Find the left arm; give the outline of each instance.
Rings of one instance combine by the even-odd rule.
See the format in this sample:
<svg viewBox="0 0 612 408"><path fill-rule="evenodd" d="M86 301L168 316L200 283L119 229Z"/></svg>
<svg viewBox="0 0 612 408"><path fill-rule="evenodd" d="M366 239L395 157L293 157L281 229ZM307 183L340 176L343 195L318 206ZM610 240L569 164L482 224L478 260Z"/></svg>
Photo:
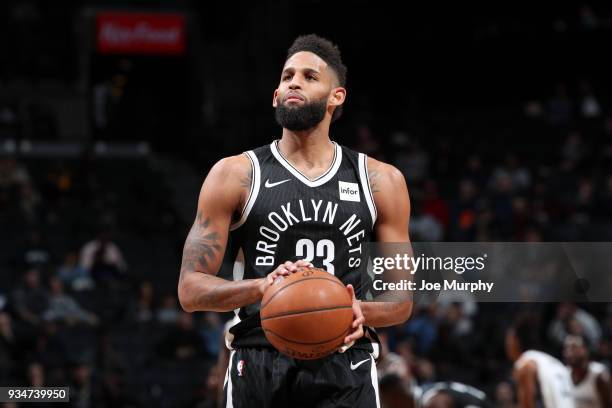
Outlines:
<svg viewBox="0 0 612 408"><path fill-rule="evenodd" d="M603 407L612 407L612 384L609 372L606 370L597 377L596 382L596 386L599 397Z"/></svg>
<svg viewBox="0 0 612 408"><path fill-rule="evenodd" d="M393 166L368 157L368 174L378 215L375 230L378 242L406 243L412 256L410 245L409 230L410 202L406 182L401 172ZM382 327L400 324L408 320L411 314L413 304L411 300L398 302L359 302L365 319L365 325L373 327Z"/></svg>
<svg viewBox="0 0 612 408"><path fill-rule="evenodd" d="M406 243L411 256L412 254L408 231L408 227L410 211L410 205L407 186L403 176L398 169L390 165L368 157L367 165L369 178L378 216L375 226L375 233L379 242ZM345 344L350 344L364 335L362 324L372 327L382 327L391 326L403 323L411 316L413 300L390 302L364 302L355 299L354 291L352 285L348 285L349 292L353 298L354 319L351 332L345 339Z"/></svg>

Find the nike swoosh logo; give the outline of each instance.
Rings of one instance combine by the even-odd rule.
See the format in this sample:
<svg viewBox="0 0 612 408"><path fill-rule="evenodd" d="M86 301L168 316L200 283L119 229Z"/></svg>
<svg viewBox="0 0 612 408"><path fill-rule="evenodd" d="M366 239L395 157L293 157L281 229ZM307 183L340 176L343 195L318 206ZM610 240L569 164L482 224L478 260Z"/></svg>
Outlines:
<svg viewBox="0 0 612 408"><path fill-rule="evenodd" d="M268 188L274 187L283 183L290 181L292 179L288 179L277 182L271 183L268 178L265 183L265 187Z"/></svg>
<svg viewBox="0 0 612 408"><path fill-rule="evenodd" d="M350 363L350 369L353 370L357 369L359 366L370 360L371 359L365 359L355 364L353 364L352 360Z"/></svg>

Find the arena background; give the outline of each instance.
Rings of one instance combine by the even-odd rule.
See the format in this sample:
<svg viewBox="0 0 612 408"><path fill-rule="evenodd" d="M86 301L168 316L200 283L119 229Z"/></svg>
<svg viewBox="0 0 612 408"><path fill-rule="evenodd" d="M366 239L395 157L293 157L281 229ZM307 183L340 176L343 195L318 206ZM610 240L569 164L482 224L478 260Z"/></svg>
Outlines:
<svg viewBox="0 0 612 408"><path fill-rule="evenodd" d="M70 385L72 406L215 407L220 383L218 360L225 313L181 313L175 296L182 246L192 221L201 182L214 161L280 137L270 103L288 47L297 35L315 32L338 43L348 70L348 99L342 119L331 127L332 139L397 166L406 176L412 203L411 236L414 241L612 241L612 124L608 48L612 35L612 8L586 4L562 5L415 6L376 1L332 2L308 0L290 2L104 1L5 1L0 6L0 385ZM514 407L514 386L504 348L504 331L515 315L525 310L539 317L546 350L561 359L560 344L568 332L581 332L591 340L593 357L609 366L612 358L612 308L607 304L478 304L470 301L418 307L409 323L386 330L383 336L405 370L400 379L409 387L450 380L477 386L498 406Z"/></svg>

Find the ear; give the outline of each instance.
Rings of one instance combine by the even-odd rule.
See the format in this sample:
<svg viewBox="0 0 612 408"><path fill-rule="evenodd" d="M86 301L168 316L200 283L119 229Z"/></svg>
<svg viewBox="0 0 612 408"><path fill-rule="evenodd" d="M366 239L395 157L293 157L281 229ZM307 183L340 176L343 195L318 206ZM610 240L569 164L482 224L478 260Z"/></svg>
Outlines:
<svg viewBox="0 0 612 408"><path fill-rule="evenodd" d="M331 106L339 106L343 104L346 98L346 89L342 87L337 87L333 89L329 96L328 101Z"/></svg>
<svg viewBox="0 0 612 408"><path fill-rule="evenodd" d="M273 94L273 100L272 105L275 109L278 105L278 101L277 100L279 92L276 88Z"/></svg>

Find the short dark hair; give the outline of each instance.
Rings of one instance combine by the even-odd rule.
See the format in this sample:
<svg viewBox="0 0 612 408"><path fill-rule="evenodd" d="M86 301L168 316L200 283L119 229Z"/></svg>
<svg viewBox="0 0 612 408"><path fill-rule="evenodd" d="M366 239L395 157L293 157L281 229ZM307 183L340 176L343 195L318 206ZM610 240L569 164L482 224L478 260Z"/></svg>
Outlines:
<svg viewBox="0 0 612 408"><path fill-rule="evenodd" d="M315 54L325 61L331 69L335 72L340 86L345 88L346 82L347 69L342 60L340 50L335 44L328 40L315 34L310 34L299 36L290 47L287 53L287 59L299 52L310 52ZM341 116L343 106L339 105L335 110L332 117L332 122L336 120Z"/></svg>
<svg viewBox="0 0 612 408"><path fill-rule="evenodd" d="M525 312L517 317L512 328L519 342L521 350L525 351L533 349L537 350L541 348L541 343L540 320L538 315L533 313Z"/></svg>

